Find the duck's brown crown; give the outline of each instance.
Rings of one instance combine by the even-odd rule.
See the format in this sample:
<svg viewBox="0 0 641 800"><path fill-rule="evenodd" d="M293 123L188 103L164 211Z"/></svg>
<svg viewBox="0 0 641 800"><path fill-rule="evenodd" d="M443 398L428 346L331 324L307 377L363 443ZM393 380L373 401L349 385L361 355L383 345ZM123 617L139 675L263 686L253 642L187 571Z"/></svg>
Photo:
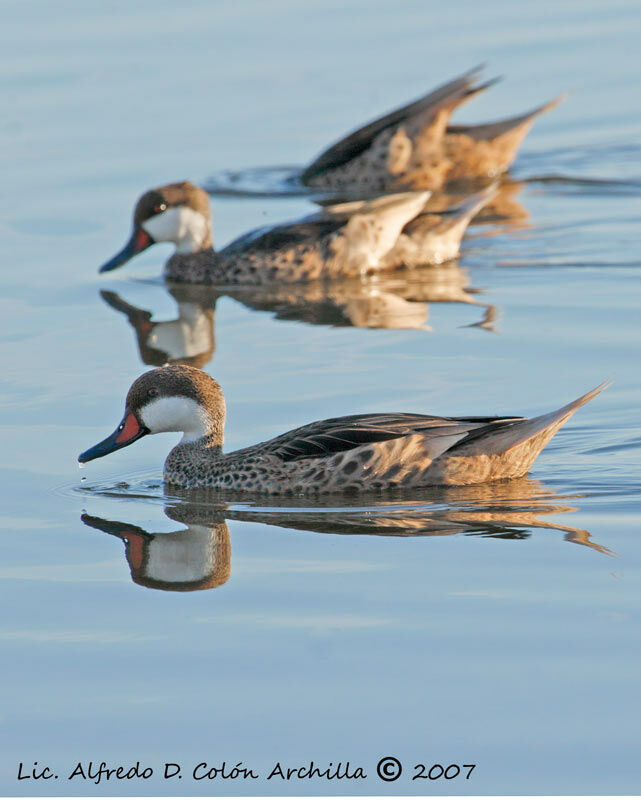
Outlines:
<svg viewBox="0 0 641 800"><path fill-rule="evenodd" d="M147 220L168 208L180 206L187 206L199 212L207 219L211 217L209 198L205 191L190 181L181 181L150 189L140 197L135 207L133 220L135 226L139 226Z"/></svg>

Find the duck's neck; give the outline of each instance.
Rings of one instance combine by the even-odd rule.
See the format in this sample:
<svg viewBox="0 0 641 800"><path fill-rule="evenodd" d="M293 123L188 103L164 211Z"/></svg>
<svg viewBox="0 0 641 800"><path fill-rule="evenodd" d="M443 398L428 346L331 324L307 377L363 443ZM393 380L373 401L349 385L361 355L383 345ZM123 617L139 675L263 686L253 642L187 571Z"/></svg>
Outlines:
<svg viewBox="0 0 641 800"><path fill-rule="evenodd" d="M178 283L209 284L218 278L224 279L224 270L219 268L220 260L218 254L210 247L206 249L191 253L181 253L175 252L166 263L164 273L167 280Z"/></svg>
<svg viewBox="0 0 641 800"><path fill-rule="evenodd" d="M204 435L199 436L195 436L186 432L178 445L180 447L185 446L193 449L207 451L207 455L216 455L222 453L223 440L220 433L212 431Z"/></svg>
<svg viewBox="0 0 641 800"><path fill-rule="evenodd" d="M171 484L187 488L197 486L207 486L206 478L215 470L214 463L222 457L222 440L217 434L208 434L198 439L185 442L184 438L169 453L164 465L164 480Z"/></svg>
<svg viewBox="0 0 641 800"><path fill-rule="evenodd" d="M175 254L180 255L191 255L203 252L213 252L213 245L211 229L211 224L206 220L206 227L200 230L195 230L192 228L186 230L184 235L176 242L176 247Z"/></svg>

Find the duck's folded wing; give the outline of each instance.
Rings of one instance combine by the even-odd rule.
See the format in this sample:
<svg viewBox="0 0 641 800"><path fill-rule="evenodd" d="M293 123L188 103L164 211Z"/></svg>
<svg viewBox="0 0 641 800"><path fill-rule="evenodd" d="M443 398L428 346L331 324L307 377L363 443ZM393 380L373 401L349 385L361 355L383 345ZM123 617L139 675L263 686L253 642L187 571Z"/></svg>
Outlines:
<svg viewBox="0 0 641 800"><path fill-rule="evenodd" d="M453 437L458 440L477 428L513 423L516 418L473 417L469 418L447 418L405 413L367 414L336 418L316 422L291 431L261 445L262 450L285 461L322 457L350 450L364 445L377 443L416 434L423 434L429 437Z"/></svg>
<svg viewBox="0 0 641 800"><path fill-rule="evenodd" d="M256 229L236 239L220 251L222 255L232 255L236 252L251 250L255 252L268 253L300 245L315 243L321 238L338 230L344 223L344 216L330 216L316 215L300 221L267 228Z"/></svg>
<svg viewBox="0 0 641 800"><path fill-rule="evenodd" d="M437 110L442 104L454 102L458 97L461 101L489 86L492 81L481 86L475 85L474 80L480 68L476 68L438 88L421 98L390 113L362 127L336 143L319 155L302 173L301 180L305 182L325 171L339 167L369 148L375 138L383 131L421 113L431 107Z"/></svg>

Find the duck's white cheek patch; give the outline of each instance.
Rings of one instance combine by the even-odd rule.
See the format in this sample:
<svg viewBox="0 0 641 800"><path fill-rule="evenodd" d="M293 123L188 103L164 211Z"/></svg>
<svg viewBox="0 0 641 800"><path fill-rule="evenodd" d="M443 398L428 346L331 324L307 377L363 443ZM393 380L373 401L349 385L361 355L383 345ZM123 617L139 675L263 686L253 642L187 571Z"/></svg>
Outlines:
<svg viewBox="0 0 641 800"><path fill-rule="evenodd" d="M145 231L157 242L175 242L178 252L192 252L198 249L205 240L209 232L209 222L201 213L185 206L171 207L165 211L150 218L141 224Z"/></svg>
<svg viewBox="0 0 641 800"><path fill-rule="evenodd" d="M152 217L141 223L141 227L157 242L174 241L178 238L178 234L180 227L179 208L169 208L163 212Z"/></svg>
<svg viewBox="0 0 641 800"><path fill-rule="evenodd" d="M167 432L184 432L183 441L190 441L201 437L207 432L209 420L201 405L192 399L185 397L163 397L151 401L142 408L139 413L142 422L152 433Z"/></svg>

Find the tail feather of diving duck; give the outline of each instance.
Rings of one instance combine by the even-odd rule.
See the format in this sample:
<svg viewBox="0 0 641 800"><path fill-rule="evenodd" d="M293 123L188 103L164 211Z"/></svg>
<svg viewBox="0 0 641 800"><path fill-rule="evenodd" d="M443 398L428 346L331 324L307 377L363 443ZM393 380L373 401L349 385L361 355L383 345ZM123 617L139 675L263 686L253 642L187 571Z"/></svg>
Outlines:
<svg viewBox="0 0 641 800"><path fill-rule="evenodd" d="M567 93L562 93L552 100L529 111L516 116L493 122L463 125L447 125L446 134L465 134L477 140L492 140L521 128L526 125L531 126L537 117L553 109L567 98ZM523 135L528 131L529 127L524 130Z"/></svg>
<svg viewBox="0 0 641 800"><path fill-rule="evenodd" d="M453 162L448 172L448 182L453 183L472 180L483 174L495 176L507 171L515 159L519 148L537 118L555 107L565 99L567 95L563 93L551 101L521 115L493 122L473 125L448 125L443 138L443 152Z"/></svg>

